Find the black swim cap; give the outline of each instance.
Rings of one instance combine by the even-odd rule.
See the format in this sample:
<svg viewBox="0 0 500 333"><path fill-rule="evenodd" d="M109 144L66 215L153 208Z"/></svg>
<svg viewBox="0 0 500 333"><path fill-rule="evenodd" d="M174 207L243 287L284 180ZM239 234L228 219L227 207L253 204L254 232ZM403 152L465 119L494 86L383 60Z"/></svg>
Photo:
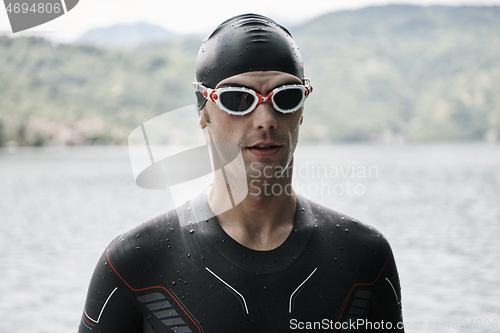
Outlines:
<svg viewBox="0 0 500 333"><path fill-rule="evenodd" d="M244 14L230 18L217 27L204 41L201 46L196 61L196 80L208 88L215 88L218 83L224 79L242 73L253 71L279 71L291 74L302 80L305 80L303 64L299 50L288 30L265 16L254 14ZM197 90L198 110L202 109L206 101L202 94Z"/></svg>

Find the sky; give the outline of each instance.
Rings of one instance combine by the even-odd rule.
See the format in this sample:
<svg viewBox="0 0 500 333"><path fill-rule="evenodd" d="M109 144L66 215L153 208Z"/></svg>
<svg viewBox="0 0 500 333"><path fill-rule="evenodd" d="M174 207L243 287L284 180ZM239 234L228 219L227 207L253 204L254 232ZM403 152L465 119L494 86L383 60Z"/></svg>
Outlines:
<svg viewBox="0 0 500 333"><path fill-rule="evenodd" d="M54 20L22 32L12 34L7 14L5 7L0 7L0 33L13 37L25 35L34 35L62 42L71 42L90 29L122 23L130 23L145 22L161 26L166 29L180 33L208 33L220 23L226 19L238 14L252 12L269 16L282 25L289 26L297 25L318 16L334 11L356 9L369 6L375 6L399 3L419 5L447 5L454 6L467 5L471 6L484 5L500 5L500 0L352 0L252 0L246 1L224 0L217 1L185 0L80 0L74 9Z"/></svg>

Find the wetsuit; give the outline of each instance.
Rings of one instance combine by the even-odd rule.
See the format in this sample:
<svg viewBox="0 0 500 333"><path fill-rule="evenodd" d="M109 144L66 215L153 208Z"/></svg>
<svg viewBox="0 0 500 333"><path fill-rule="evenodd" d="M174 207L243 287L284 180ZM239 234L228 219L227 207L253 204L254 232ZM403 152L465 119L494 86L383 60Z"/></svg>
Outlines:
<svg viewBox="0 0 500 333"><path fill-rule="evenodd" d="M175 210L151 220L113 240L105 251L98 264L91 281L79 332L115 332L119 333L140 332L284 332L306 329L310 331L334 331L379 332L390 323L394 331L403 332L396 327L401 320L401 301L399 279L389 243L378 231L348 217L323 207L298 196L293 231L282 245L272 251L257 251L244 247L228 236L213 217L206 220L205 216L213 216L203 193L177 211L186 215L193 223L181 227ZM353 322L362 323L366 324L354 327Z"/></svg>

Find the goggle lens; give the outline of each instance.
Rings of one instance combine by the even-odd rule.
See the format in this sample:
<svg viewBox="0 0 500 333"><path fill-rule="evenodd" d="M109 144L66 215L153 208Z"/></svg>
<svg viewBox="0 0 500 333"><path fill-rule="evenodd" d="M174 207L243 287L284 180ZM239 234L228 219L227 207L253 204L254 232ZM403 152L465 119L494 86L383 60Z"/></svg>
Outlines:
<svg viewBox="0 0 500 333"><path fill-rule="evenodd" d="M247 110L251 107L255 100L255 97L249 93L245 92L237 91L226 91L221 93L220 93L219 97L222 104L227 108L232 111L237 112L242 112Z"/></svg>
<svg viewBox="0 0 500 333"><path fill-rule="evenodd" d="M283 110L290 110L296 108L302 101L304 96L304 92L299 88L294 88L292 87L287 89L282 90L273 95L273 103L278 107Z"/></svg>

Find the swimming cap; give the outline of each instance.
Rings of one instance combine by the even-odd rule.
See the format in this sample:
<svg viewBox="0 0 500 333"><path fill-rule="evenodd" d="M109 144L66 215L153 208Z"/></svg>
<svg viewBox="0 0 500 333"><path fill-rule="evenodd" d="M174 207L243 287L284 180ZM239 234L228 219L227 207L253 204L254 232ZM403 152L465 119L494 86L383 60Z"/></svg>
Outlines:
<svg viewBox="0 0 500 333"><path fill-rule="evenodd" d="M221 24L205 39L200 48L196 62L196 80L206 87L213 88L224 79L239 74L252 71L279 71L291 74L303 80L304 76L303 64L299 50L288 30L265 16L254 14L242 14L229 19ZM196 94L198 101L198 110L202 110L206 100L198 90Z"/></svg>

